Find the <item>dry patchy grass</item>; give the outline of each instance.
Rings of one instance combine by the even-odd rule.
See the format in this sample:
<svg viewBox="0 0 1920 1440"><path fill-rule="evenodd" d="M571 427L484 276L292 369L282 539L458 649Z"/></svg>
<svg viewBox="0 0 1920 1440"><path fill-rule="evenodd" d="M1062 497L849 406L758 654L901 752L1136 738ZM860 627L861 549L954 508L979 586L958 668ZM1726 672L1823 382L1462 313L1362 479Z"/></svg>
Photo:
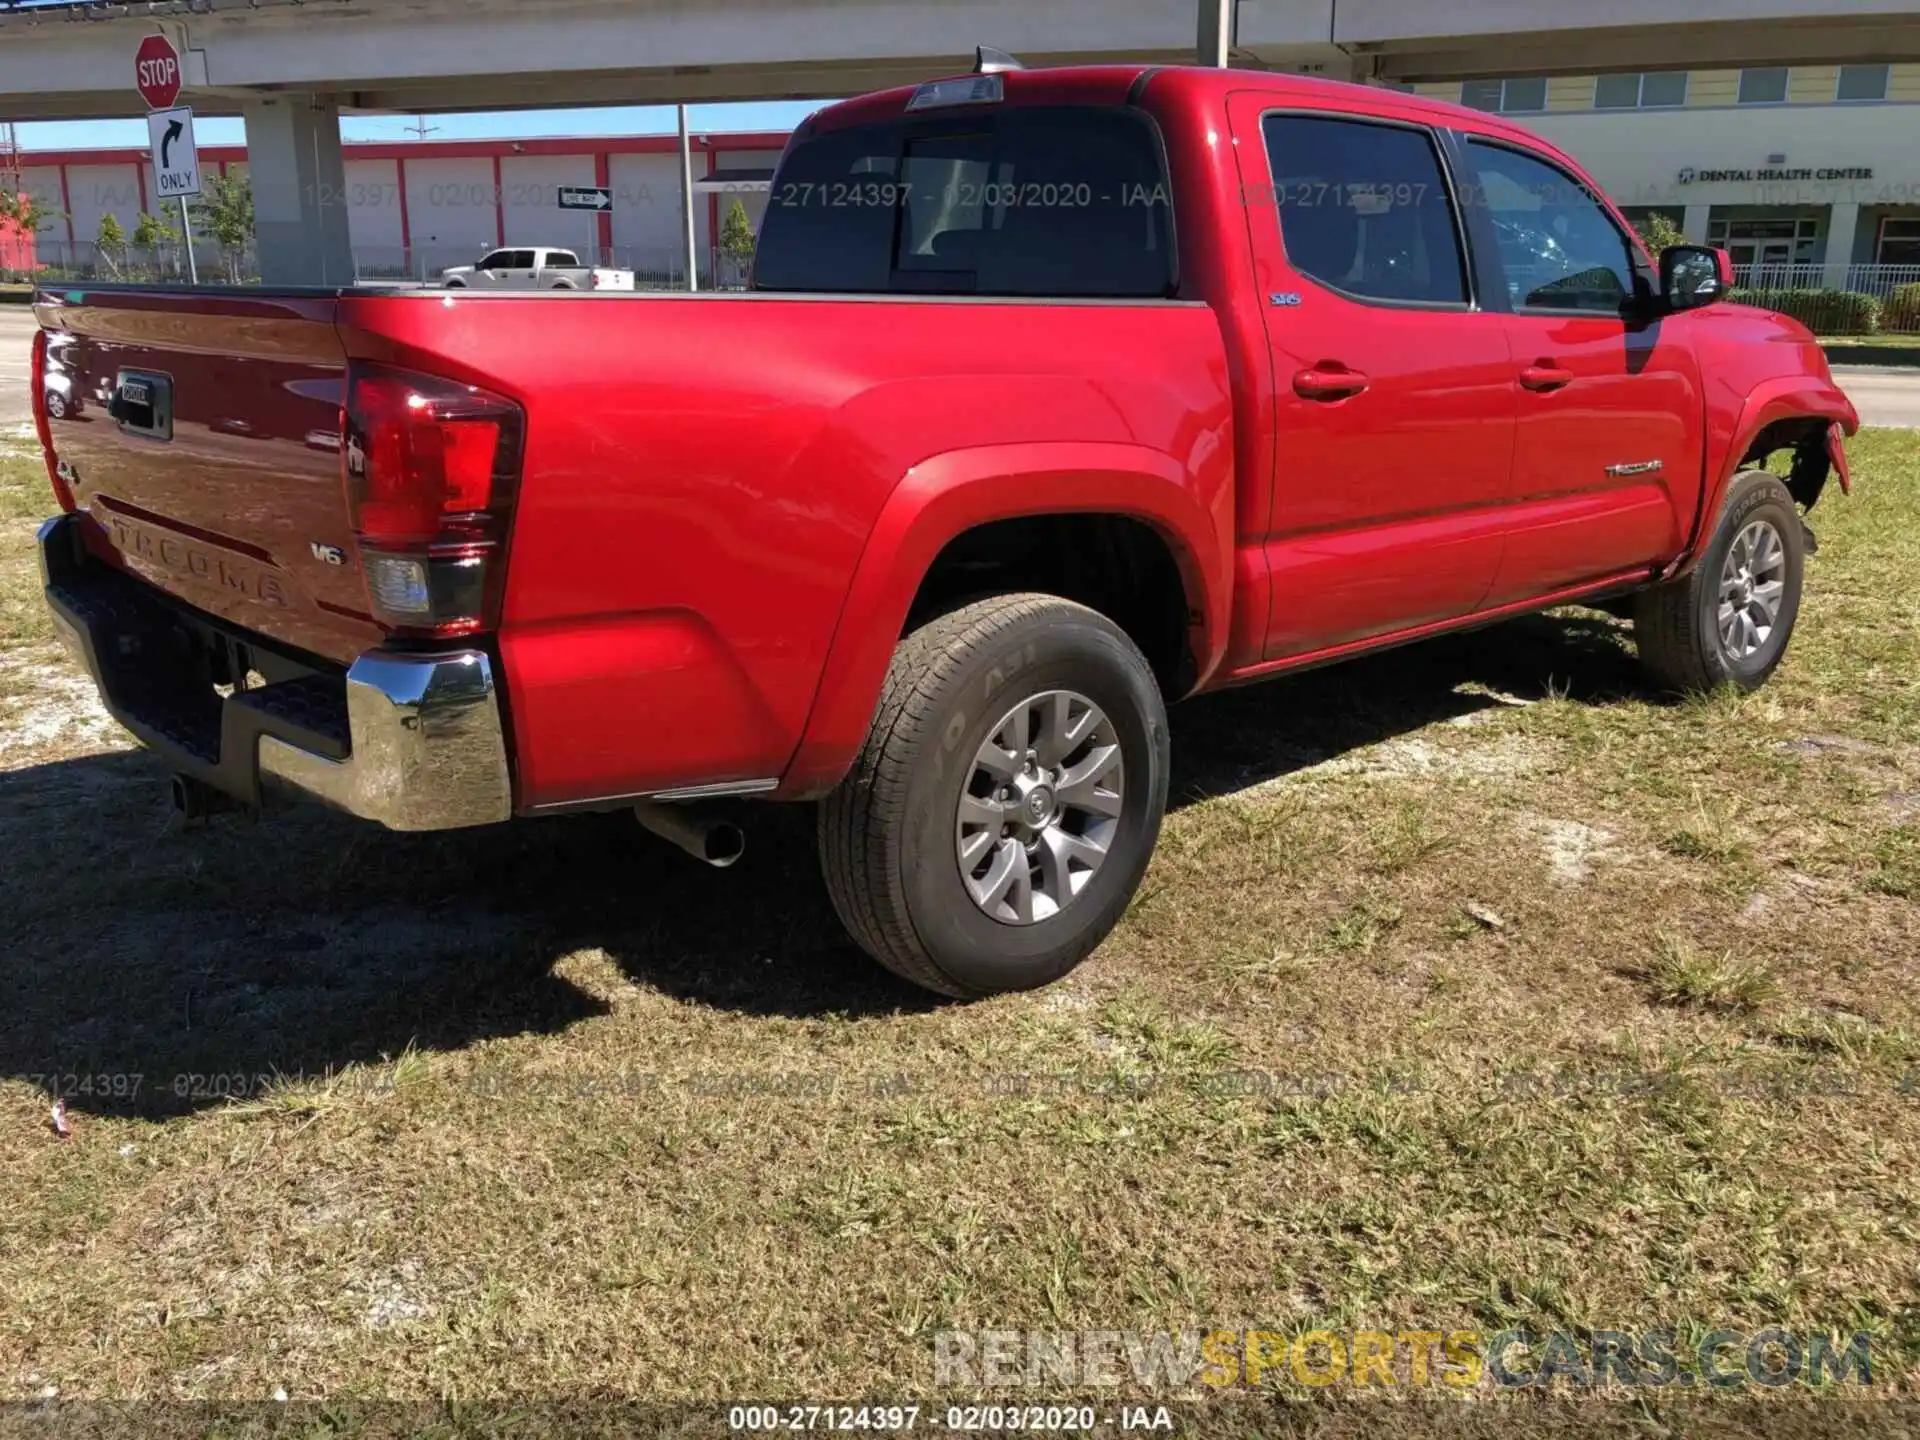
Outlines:
<svg viewBox="0 0 1920 1440"><path fill-rule="evenodd" d="M441 838L393 836L312 812L184 832L168 817L157 765L121 745L60 674L30 571L37 459L0 456L0 945L0 1275L0 1394L99 1397L633 1395L664 1398L890 1395L929 1388L932 1333L945 1328L1678 1328L1871 1330L1884 1391L1909 1390L1920 1359L1914 1161L1920 790L1920 454L1913 439L1879 432L1857 442L1858 494L1826 505L1796 650L1766 692L1668 705L1641 689L1620 624L1570 611L1188 706L1175 714L1177 807L1139 900L1095 962L1054 990L967 1007L936 1005L871 968L839 934L817 883L805 815L769 811L737 871L706 873L619 821L551 822ZM48 1084L69 1089L74 1138L56 1143L45 1127Z"/></svg>

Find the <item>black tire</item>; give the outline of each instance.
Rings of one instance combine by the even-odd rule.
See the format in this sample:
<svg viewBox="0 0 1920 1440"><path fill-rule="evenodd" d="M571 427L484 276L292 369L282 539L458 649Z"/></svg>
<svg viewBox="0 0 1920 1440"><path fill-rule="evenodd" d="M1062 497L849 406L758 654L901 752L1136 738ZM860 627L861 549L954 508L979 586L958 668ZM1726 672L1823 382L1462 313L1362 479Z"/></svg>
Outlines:
<svg viewBox="0 0 1920 1440"><path fill-rule="evenodd" d="M1164 704L1151 669L1131 640L1104 616L1086 607L1044 594L1012 594L981 600L930 621L908 635L896 650L869 735L849 774L819 808L818 832L823 871L836 910L855 941L885 967L924 988L958 999L1041 987L1069 973L1097 947L1120 919L1135 892L1155 846L1166 802L1170 749ZM967 888L955 848L958 807L977 753L991 731L1021 700L1065 688L1097 703L1111 722L1124 768L1117 823L1105 859L1058 913L1028 924L1004 924L980 908Z"/></svg>
<svg viewBox="0 0 1920 1440"><path fill-rule="evenodd" d="M1638 595L1634 613L1635 633L1642 665L1654 680L1665 688L1683 693L1706 693L1729 683L1749 693L1764 684L1783 659L1798 615L1804 579L1807 532L1785 483L1766 471L1746 471L1734 477L1716 529L1700 561L1686 575ZM1742 533L1757 520L1769 523L1778 536L1784 559L1783 592L1777 617L1765 642L1747 656L1732 654L1722 640L1718 619L1722 573L1729 553Z"/></svg>

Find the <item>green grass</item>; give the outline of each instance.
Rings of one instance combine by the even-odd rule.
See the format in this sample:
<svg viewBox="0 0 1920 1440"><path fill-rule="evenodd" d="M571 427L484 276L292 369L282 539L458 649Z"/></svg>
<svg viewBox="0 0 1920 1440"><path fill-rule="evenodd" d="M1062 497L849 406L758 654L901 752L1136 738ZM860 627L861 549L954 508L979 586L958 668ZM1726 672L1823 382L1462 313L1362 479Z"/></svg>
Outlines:
<svg viewBox="0 0 1920 1440"><path fill-rule="evenodd" d="M455 1401L606 1393L670 1399L926 1395L936 1330L1190 1327L1834 1329L1875 1334L1876 1395L1911 1394L1920 1371L1915 1278L1920 862L1909 796L1920 786L1920 438L1876 431L1855 441L1856 494L1822 504L1801 627L1787 665L1762 693L1668 705L1640 686L1626 629L1605 615L1572 610L1186 706L1174 712L1175 808L1138 901L1092 963L1049 992L946 1007L889 980L842 939L818 884L805 813L768 810L737 870L703 871L616 817L441 836L397 836L310 811L183 832L168 816L158 767L85 716L39 614L30 540L44 475L0 462L0 981L0 1398L380 1395ZM71 1089L72 1140L47 1133L47 1075ZM1421 1419L1369 1407L1354 1431Z"/></svg>
<svg viewBox="0 0 1920 1440"><path fill-rule="evenodd" d="M1897 349L1920 348L1920 331L1871 335L1829 336L1817 337L1822 345L1854 346Z"/></svg>
<svg viewBox="0 0 1920 1440"><path fill-rule="evenodd" d="M1765 966L1737 961L1731 952L1716 956L1704 956L1684 941L1663 936L1648 975L1653 999L1666 1004L1733 1011L1754 1011L1779 994L1779 987Z"/></svg>
<svg viewBox="0 0 1920 1440"><path fill-rule="evenodd" d="M0 435L0 520L41 520L55 508L50 491L46 467L37 445L29 439L16 441Z"/></svg>
<svg viewBox="0 0 1920 1440"><path fill-rule="evenodd" d="M1836 365L1854 365L1909 368L1920 365L1920 334L1887 334L1883 335L1839 337L1824 337L1820 341L1830 363Z"/></svg>

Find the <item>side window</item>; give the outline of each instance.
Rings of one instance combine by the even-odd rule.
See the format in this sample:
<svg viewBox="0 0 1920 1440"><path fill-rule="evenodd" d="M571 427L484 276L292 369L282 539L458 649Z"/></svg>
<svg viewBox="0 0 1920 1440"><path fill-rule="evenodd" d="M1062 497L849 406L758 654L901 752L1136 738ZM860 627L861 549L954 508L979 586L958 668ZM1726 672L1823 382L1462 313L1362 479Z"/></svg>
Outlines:
<svg viewBox="0 0 1920 1440"><path fill-rule="evenodd" d="M477 268L483 270L505 269L509 267L512 252L504 251L497 251L487 254L479 263Z"/></svg>
<svg viewBox="0 0 1920 1440"><path fill-rule="evenodd" d="M1433 137L1425 131L1356 119L1278 114L1265 117L1263 127L1286 254L1293 267L1319 283L1356 298L1392 303L1466 305L1469 293L1457 220Z"/></svg>
<svg viewBox="0 0 1920 1440"><path fill-rule="evenodd" d="M512 270L531 270L535 268L535 253L530 250L517 250L506 253L505 268Z"/></svg>
<svg viewBox="0 0 1920 1440"><path fill-rule="evenodd" d="M1588 187L1545 159L1500 145L1472 139L1469 143L1480 177L1474 198L1487 212L1514 307L1616 314L1636 295L1636 266L1631 242Z"/></svg>
<svg viewBox="0 0 1920 1440"><path fill-rule="evenodd" d="M578 268L580 264L577 255L573 252L562 250L553 250L546 253L545 268Z"/></svg>

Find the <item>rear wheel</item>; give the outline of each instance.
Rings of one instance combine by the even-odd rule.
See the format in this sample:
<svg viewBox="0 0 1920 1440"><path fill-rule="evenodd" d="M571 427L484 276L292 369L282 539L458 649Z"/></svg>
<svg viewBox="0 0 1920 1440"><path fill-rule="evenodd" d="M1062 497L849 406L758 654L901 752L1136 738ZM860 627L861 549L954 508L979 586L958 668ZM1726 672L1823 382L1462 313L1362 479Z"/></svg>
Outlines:
<svg viewBox="0 0 1920 1440"><path fill-rule="evenodd" d="M985 599L933 620L907 636L896 652L869 737L848 776L819 809L822 866L837 912L857 942L887 968L932 991L963 998L1038 987L1066 975L1097 947L1124 913L1150 858L1165 807L1169 747L1163 703L1150 667L1126 635L1098 612L1048 595L1026 594Z"/></svg>
<svg viewBox="0 0 1920 1440"><path fill-rule="evenodd" d="M1693 570L1679 579L1641 593L1633 616L1642 665L1662 685L1686 693L1706 692L1728 683L1750 692L1764 683L1782 661L1797 618L1804 578L1806 530L1794 502L1782 481L1768 472L1752 471L1736 475L1710 545Z"/></svg>

